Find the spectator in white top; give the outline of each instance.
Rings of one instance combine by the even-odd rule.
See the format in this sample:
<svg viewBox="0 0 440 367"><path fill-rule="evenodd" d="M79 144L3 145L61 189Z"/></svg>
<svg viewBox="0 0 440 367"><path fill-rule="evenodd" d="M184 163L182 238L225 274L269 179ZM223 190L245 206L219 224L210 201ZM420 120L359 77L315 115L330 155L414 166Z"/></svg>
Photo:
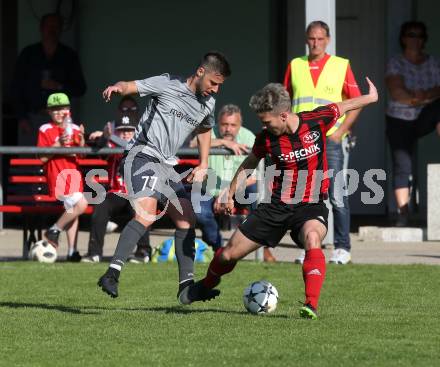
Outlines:
<svg viewBox="0 0 440 367"><path fill-rule="evenodd" d="M412 168L412 159L416 143L419 138L435 130L440 136L440 65L439 60L425 53L424 48L428 37L425 23L412 21L402 24L400 34L400 42L402 53L391 58L387 66L386 77L386 83L389 94L389 101L387 111L387 122L386 131L392 152L393 168L393 187L398 209L398 214L396 225L402 227L407 225L408 221L411 179L413 175Z"/></svg>

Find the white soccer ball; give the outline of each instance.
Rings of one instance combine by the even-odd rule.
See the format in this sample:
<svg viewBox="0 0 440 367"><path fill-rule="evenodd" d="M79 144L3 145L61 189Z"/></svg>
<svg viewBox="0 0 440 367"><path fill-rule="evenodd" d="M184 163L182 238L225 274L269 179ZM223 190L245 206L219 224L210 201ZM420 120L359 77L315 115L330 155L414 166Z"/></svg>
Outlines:
<svg viewBox="0 0 440 367"><path fill-rule="evenodd" d="M30 249L30 259L38 261L44 263L54 263L57 258L57 252L55 248L45 240L40 240L33 244Z"/></svg>
<svg viewBox="0 0 440 367"><path fill-rule="evenodd" d="M273 312L276 309L278 300L278 291L270 282L263 280L251 283L244 291L243 298L243 302L245 307L250 313L257 314L264 314Z"/></svg>

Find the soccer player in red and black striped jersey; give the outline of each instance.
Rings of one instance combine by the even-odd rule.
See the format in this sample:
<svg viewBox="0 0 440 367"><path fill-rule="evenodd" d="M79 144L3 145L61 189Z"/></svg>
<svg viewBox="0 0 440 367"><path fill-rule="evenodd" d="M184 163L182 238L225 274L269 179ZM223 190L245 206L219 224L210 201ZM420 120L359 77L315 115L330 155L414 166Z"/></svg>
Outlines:
<svg viewBox="0 0 440 367"><path fill-rule="evenodd" d="M368 78L369 94L318 108L313 111L296 114L291 112L291 100L289 94L281 84L270 83L250 99L250 106L257 114L265 128L257 137L252 151L236 172L228 190L224 202L217 203L217 207L230 214L234 205L233 198L240 180L256 167L261 159L268 155L280 174L274 178L270 202L262 202L237 229L225 247L218 250L210 264L206 277L190 286L181 301L185 300L187 304L200 300L205 300L204 293L216 287L220 282L221 276L232 271L237 261L261 246L276 246L289 229L295 242L306 250L306 256L303 265L303 277L305 284L305 301L299 316L316 320L318 301L326 270L325 258L321 248L321 243L327 233L327 221L328 211L322 199L327 195L328 186L326 154L326 133L345 112L363 107L378 100L377 90Z"/></svg>

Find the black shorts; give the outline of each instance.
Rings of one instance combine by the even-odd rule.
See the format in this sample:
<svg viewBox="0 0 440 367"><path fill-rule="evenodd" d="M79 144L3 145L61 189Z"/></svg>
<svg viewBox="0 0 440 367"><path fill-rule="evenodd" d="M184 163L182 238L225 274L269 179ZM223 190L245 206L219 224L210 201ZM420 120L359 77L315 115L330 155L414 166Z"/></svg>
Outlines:
<svg viewBox="0 0 440 367"><path fill-rule="evenodd" d="M174 170L173 166L160 162L157 158L146 155L142 153L138 153L133 159L129 160L130 155L124 157L121 161L119 168L120 173L124 180L129 198L134 199L144 197L152 197L157 199L160 203L165 204L168 200L172 202L179 198L189 198L180 179L179 174Z"/></svg>
<svg viewBox="0 0 440 367"><path fill-rule="evenodd" d="M314 219L319 221L324 224L328 229L328 210L326 206L322 201L318 203L304 204L289 206L284 204L266 203L260 204L257 209L252 212L239 227L240 231L248 238L253 241L264 246L275 247L280 241L287 231L291 229L291 237L298 246L302 248L304 247L299 238L300 231L305 222Z"/></svg>

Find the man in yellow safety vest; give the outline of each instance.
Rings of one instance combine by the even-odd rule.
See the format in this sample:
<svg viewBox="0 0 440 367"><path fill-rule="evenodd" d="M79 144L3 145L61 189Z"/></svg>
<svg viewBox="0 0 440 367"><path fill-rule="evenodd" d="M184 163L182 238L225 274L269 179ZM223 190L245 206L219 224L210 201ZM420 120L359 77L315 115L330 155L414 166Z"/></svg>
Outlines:
<svg viewBox="0 0 440 367"><path fill-rule="evenodd" d="M284 80L284 85L292 98L292 111L296 113L303 111L310 111L320 106L341 101L347 99L357 97L361 94L348 60L343 58L327 54L326 49L330 41L330 34L328 25L321 21L314 21L309 24L306 30L306 41L310 55L296 58L288 64ZM348 264L351 260L351 246L349 234L350 226L350 214L346 189L346 173L337 174L348 166L348 152L349 148L348 137L354 123L360 112L359 108L348 112L327 132L327 151L328 169L334 172L330 179L329 196L332 205L334 218L334 243L335 249L330 259L330 263L341 264ZM294 262L303 264L305 254L303 250L300 255ZM343 184L336 178L344 177Z"/></svg>

